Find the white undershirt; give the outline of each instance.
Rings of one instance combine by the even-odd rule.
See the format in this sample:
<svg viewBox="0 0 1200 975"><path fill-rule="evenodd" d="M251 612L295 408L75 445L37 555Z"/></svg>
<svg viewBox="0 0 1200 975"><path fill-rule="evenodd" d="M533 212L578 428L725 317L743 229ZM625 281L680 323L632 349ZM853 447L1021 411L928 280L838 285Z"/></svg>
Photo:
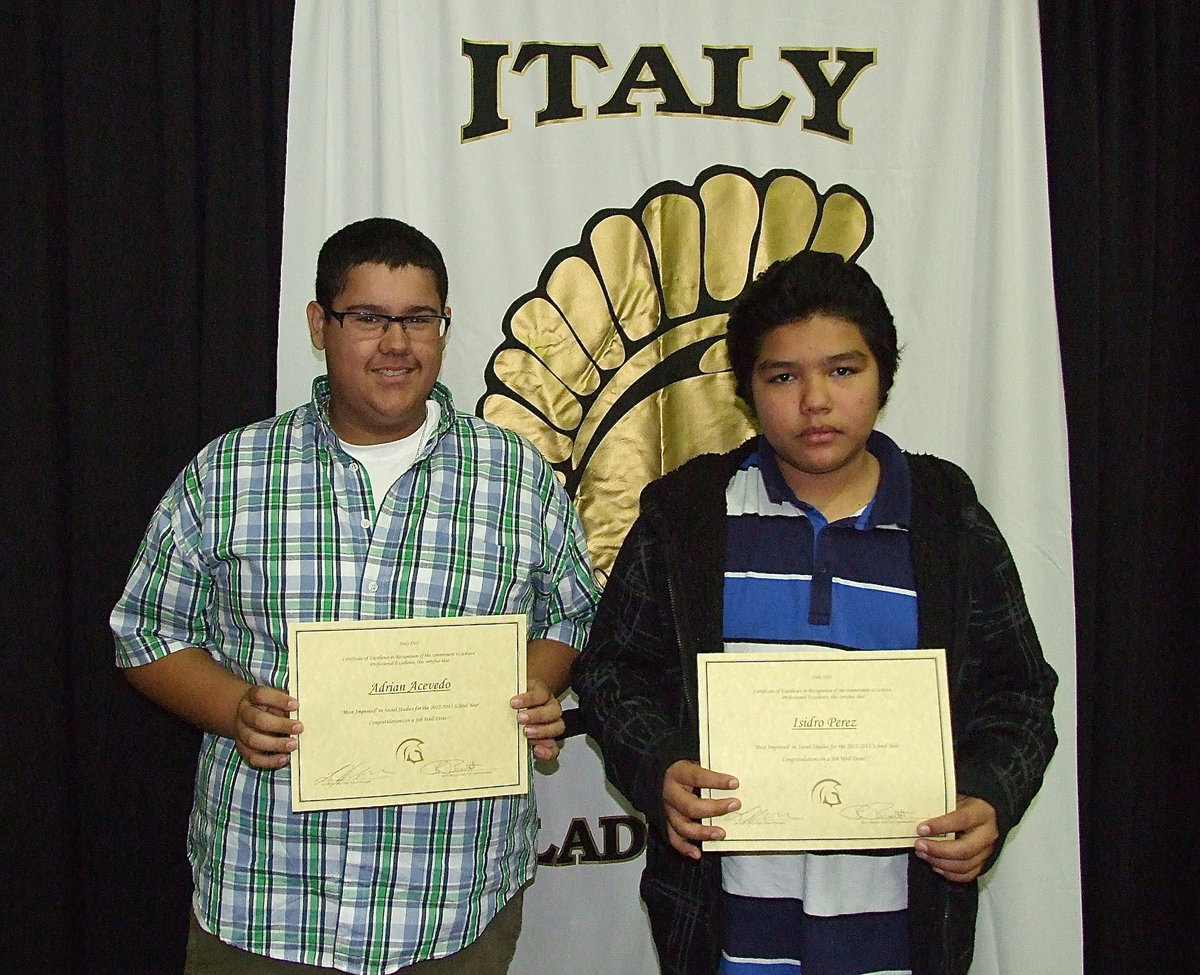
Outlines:
<svg viewBox="0 0 1200 975"><path fill-rule="evenodd" d="M342 448L359 463L374 501L376 516L380 511L383 501L396 481L412 467L417 457L437 427L441 412L439 404L431 399L426 401L426 418L419 428L408 436L401 439L380 444L366 445L350 444L338 438Z"/></svg>

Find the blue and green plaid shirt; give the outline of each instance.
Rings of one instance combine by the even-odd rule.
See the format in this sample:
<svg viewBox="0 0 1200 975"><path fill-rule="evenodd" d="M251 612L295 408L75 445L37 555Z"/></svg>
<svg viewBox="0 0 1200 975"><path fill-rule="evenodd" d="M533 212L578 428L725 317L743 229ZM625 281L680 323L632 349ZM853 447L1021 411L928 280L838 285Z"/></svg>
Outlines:
<svg viewBox="0 0 1200 975"><path fill-rule="evenodd" d="M448 391L438 384L432 394L442 407L438 428L411 468L391 487L378 514L359 466L340 447L327 419L328 381L320 378L310 404L219 437L186 466L157 507L112 620L120 666L140 666L187 646L204 647L229 670L252 683L287 687L287 622L525 613L530 638L543 637L582 647L597 601L583 534L566 493L536 450L516 435L454 409ZM204 735L187 844L195 878L195 911L204 928L251 952L358 973L380 973L463 948L533 874L537 812L533 796L292 814L289 770L259 771L243 763L230 739Z"/></svg>

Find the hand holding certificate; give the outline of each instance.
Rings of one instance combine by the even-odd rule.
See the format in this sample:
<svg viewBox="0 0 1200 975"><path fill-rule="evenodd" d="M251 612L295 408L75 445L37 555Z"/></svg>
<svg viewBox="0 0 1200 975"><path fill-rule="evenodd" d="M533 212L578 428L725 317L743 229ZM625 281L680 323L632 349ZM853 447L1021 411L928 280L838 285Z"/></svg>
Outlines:
<svg viewBox="0 0 1200 975"><path fill-rule="evenodd" d="M940 650L890 651L832 651L816 648L807 650L699 655L700 750L702 766L738 777L740 809L706 822L724 828L726 839L704 841L704 850L774 851L873 849L914 845L918 823L954 809L956 796L944 653Z"/></svg>
<svg viewBox="0 0 1200 975"><path fill-rule="evenodd" d="M290 630L290 692L302 705L297 715L305 724L292 760L292 807L300 811L439 801L528 792L529 744L509 702L526 687L526 635L524 615L293 624Z"/></svg>

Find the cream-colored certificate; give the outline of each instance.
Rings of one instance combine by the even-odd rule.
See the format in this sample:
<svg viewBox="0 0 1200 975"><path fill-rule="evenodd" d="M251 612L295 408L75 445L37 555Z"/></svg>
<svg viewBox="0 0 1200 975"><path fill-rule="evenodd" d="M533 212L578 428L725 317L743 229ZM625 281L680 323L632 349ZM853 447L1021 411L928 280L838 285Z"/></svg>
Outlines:
<svg viewBox="0 0 1200 975"><path fill-rule="evenodd" d="M737 777L741 810L705 821L726 830L725 840L703 842L705 850L776 851L872 849L912 846L919 821L953 810L956 799L945 658L943 650L883 651L836 651L816 647L765 652L699 654L699 697L701 765ZM706 798L719 798L730 793L706 790Z"/></svg>
<svg viewBox="0 0 1200 975"><path fill-rule="evenodd" d="M503 616L290 624L289 633L290 665L289 693L301 704L296 717L305 724L291 762L293 811L307 811L462 799L528 792L529 747L509 700L526 689L526 618L522 615Z"/></svg>

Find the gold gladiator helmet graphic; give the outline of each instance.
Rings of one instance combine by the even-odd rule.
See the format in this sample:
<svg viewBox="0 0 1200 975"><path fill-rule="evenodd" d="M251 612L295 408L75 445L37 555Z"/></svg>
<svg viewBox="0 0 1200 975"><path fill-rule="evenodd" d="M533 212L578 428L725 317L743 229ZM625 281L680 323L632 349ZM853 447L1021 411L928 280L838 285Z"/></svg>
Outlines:
<svg viewBox="0 0 1200 975"><path fill-rule="evenodd" d="M627 530L637 514L639 493L647 483L701 453L731 449L754 432L749 416L735 394L724 341L727 311L749 282L771 262L805 249L835 252L855 260L869 244L872 234L871 213L864 197L844 184L819 194L813 181L799 172L775 169L760 177L729 166L715 166L702 172L691 187L672 181L655 185L629 210L603 210L588 221L578 243L551 256L535 289L513 303L502 322L505 338L486 369L486 391L478 406L479 415L528 437L549 460L578 505L599 579L605 579Z"/></svg>

